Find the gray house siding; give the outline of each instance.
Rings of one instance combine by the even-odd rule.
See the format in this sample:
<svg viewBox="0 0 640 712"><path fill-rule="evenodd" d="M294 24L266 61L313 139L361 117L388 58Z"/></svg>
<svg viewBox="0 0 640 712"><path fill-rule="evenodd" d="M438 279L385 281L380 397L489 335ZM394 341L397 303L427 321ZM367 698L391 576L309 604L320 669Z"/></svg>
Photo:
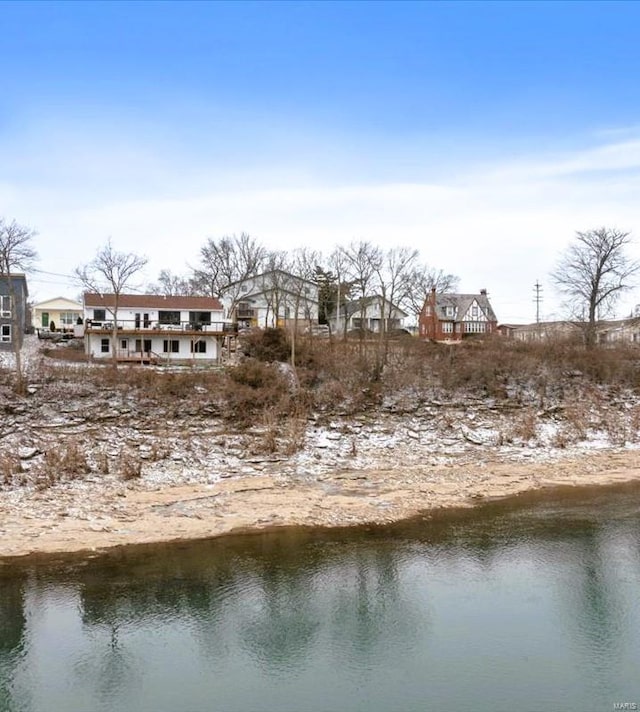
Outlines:
<svg viewBox="0 0 640 712"><path fill-rule="evenodd" d="M6 274L0 274L0 351L12 351L15 347L16 339L19 347L21 347L25 330L27 326L27 303L28 291L25 275L13 274L8 278ZM9 278L13 286L16 304L11 304ZM17 320L15 319L14 310L16 310ZM19 326L16 331L15 327L16 322Z"/></svg>

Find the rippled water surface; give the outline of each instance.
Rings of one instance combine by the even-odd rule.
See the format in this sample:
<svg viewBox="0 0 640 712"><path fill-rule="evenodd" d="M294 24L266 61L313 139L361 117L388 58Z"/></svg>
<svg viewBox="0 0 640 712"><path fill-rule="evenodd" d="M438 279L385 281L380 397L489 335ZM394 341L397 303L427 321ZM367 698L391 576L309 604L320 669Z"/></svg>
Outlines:
<svg viewBox="0 0 640 712"><path fill-rule="evenodd" d="M391 528L333 532L292 530L170 547L143 548L91 559L0 566L0 710L28 712L319 712L530 711L609 711L624 703L640 705L640 489L620 489L523 500L406 523Z"/></svg>

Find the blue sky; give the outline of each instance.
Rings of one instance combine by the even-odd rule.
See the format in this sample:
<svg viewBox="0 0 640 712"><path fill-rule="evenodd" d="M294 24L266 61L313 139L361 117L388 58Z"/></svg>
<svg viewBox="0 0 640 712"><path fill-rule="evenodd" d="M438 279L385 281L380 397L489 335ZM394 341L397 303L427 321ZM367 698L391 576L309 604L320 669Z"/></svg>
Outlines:
<svg viewBox="0 0 640 712"><path fill-rule="evenodd" d="M365 238L386 246L405 244L417 247L430 265L459 274L464 292L488 288L501 321L533 320L533 285L538 278L544 287L543 315L550 318L563 314L548 275L575 231L605 225L629 230L640 239L640 98L636 83L640 64L640 3L395 3L247 3L1 2L0 214L37 228L40 269L65 275L89 260L109 236L118 248L150 257L146 279L153 280L162 267L185 272L207 237L247 231L276 250L305 245L326 248ZM31 289L37 299L78 293L77 287L61 277L33 275ZM627 313L640 299L639 290L621 300L619 314Z"/></svg>

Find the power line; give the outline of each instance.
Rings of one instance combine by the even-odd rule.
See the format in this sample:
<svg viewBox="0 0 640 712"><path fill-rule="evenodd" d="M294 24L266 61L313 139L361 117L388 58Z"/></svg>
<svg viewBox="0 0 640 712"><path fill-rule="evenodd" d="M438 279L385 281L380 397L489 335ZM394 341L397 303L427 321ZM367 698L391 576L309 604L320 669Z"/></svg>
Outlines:
<svg viewBox="0 0 640 712"><path fill-rule="evenodd" d="M73 281L78 281L79 279L77 275L73 275L54 272L50 272L45 270L35 269L31 269L30 271L35 273L61 277L68 279L75 280Z"/></svg>
<svg viewBox="0 0 640 712"><path fill-rule="evenodd" d="M543 288L537 280L534 286L535 297L534 295L534 301L536 305L536 324L540 324L540 305L543 299L542 292Z"/></svg>

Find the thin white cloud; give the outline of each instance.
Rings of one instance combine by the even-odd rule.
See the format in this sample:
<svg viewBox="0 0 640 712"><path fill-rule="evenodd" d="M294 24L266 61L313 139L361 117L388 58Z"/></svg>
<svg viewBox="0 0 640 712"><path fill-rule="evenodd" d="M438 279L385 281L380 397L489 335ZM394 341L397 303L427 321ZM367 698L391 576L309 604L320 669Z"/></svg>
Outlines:
<svg viewBox="0 0 640 712"><path fill-rule="evenodd" d="M425 262L460 275L464 290L490 289L500 319L508 321L533 319L532 288L537 279L545 285L544 315L557 315L559 306L548 278L560 252L577 231L606 224L640 232L640 139L631 137L561 154L545 155L539 151L514 159L499 157L490 165L459 165L456 176L434 180L432 166L429 181L371 181L366 174L358 175L355 168L346 176L337 168L333 177L317 170L309 148L304 162L297 163L291 153L253 165L244 153L236 165L177 158L171 146L152 142L136 145L106 137L98 147L88 138L78 139L77 151L65 164L65 153L73 142L68 137L50 150L46 140L35 141L33 150L9 152L0 176L0 195L7 215L37 228L42 269L67 274L77 265L89 261L109 235L117 248L145 254L151 259L145 278L152 280L163 267L179 272L197 261L198 250L207 237L247 230L274 249L292 249L303 244L327 250L355 239L367 239L385 246L406 244L418 247ZM43 298L61 290L42 283L37 292ZM625 310L640 297L631 294L621 309ZM318 138L318 163L324 147Z"/></svg>

